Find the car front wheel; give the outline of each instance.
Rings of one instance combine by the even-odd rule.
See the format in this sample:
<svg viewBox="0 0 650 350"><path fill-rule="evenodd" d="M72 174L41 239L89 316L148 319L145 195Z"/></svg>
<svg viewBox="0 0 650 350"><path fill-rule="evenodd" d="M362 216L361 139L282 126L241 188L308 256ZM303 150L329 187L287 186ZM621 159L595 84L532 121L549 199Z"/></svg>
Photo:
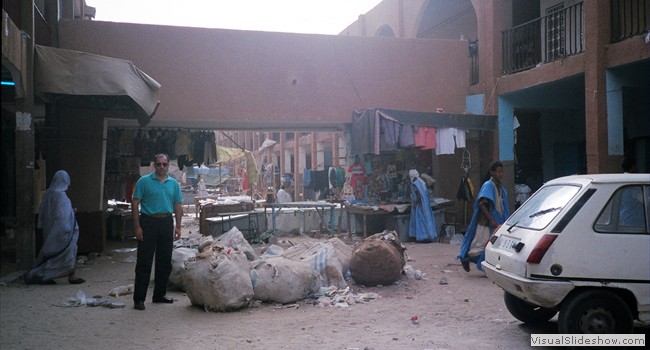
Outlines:
<svg viewBox="0 0 650 350"><path fill-rule="evenodd" d="M631 333L633 329L633 318L629 308L625 302L618 296L612 292L591 290L577 294L572 296L564 302L560 310L558 321L558 326L560 333L569 334L618 334Z"/></svg>
<svg viewBox="0 0 650 350"><path fill-rule="evenodd" d="M517 319L525 323L532 324L545 322L549 320L557 313L556 309L545 308L531 304L507 292L504 292L504 302L509 312Z"/></svg>

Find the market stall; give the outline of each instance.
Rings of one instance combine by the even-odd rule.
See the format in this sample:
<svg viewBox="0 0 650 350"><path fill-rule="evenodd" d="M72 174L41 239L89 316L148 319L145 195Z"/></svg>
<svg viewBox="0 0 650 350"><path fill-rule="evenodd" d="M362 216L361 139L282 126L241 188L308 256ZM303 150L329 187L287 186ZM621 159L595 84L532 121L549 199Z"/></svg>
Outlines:
<svg viewBox="0 0 650 350"><path fill-rule="evenodd" d="M497 117L489 115L453 114L441 112L432 113L373 108L355 111L351 128L350 155L355 162L347 169L346 181L343 191L343 197L347 202L345 210L348 216L357 216L356 224L362 228L364 235L390 227L390 222L395 222L391 216L406 217L410 211L411 189L408 173L410 169L418 170L422 179L426 184L426 190L435 218L437 231L441 232L446 219L445 211L454 209L458 181L467 177L472 164L464 159L469 157L468 134L480 135L484 132L491 133L497 129ZM391 225L404 231L408 225ZM348 226L355 222L348 220ZM349 227L348 232L355 230Z"/></svg>

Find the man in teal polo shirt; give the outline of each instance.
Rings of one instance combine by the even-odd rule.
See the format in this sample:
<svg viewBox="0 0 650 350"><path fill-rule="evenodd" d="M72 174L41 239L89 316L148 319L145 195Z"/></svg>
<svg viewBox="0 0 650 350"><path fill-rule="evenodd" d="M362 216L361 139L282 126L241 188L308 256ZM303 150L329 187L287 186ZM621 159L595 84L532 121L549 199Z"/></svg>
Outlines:
<svg viewBox="0 0 650 350"><path fill-rule="evenodd" d="M166 297L166 288L172 268L171 262L173 246L173 241L179 239L181 235L182 205L182 195L179 183L173 178L168 175L169 163L168 155L161 153L154 157L155 171L140 178L136 184L132 200L132 211L135 234L138 243L133 301L135 310L143 310L150 278L154 256L155 254L155 283L152 301L156 303L173 303L173 299Z"/></svg>

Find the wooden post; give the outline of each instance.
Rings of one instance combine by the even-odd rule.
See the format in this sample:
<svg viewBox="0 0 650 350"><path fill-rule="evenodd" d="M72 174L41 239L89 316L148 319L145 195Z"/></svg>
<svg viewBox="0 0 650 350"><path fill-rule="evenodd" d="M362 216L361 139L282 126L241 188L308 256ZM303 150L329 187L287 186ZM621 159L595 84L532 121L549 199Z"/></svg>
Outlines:
<svg viewBox="0 0 650 350"><path fill-rule="evenodd" d="M294 132L294 147L293 151L294 155L294 167L293 171L294 175L294 179L296 180L299 173L300 161L299 144L300 136L300 132ZM299 184L298 186L299 181L294 181L294 200L299 202L298 195L303 191L299 191ZM301 198L301 200L304 200L304 194ZM300 182L302 186L302 181L300 181Z"/></svg>
<svg viewBox="0 0 650 350"><path fill-rule="evenodd" d="M280 136L280 141L279 139L280 147L279 145L280 153L280 172L281 174L286 171L286 158L285 151L286 137L286 133L281 131ZM295 178L294 181L295 183Z"/></svg>
<svg viewBox="0 0 650 350"><path fill-rule="evenodd" d="M312 132L311 134L310 132L311 142L311 150L312 166L312 170L317 170L318 168L318 154L316 138L316 133Z"/></svg>
<svg viewBox="0 0 650 350"><path fill-rule="evenodd" d="M332 133L331 134L332 140L331 145L332 143L332 154L333 162L332 166L336 168L340 166L339 151L339 141L338 132L334 132Z"/></svg>

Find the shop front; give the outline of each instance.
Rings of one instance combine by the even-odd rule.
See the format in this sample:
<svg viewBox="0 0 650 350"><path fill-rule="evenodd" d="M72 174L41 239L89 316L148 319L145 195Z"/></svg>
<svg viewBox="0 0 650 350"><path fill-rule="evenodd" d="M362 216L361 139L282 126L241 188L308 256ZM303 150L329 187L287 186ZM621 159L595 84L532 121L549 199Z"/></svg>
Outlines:
<svg viewBox="0 0 650 350"><path fill-rule="evenodd" d="M366 109L354 112L351 130L350 155L355 161L348 169L346 185L343 189L341 198L347 201L346 208L347 215L356 217L356 221L349 218L348 226L356 224L356 228L349 227L349 231L362 232L364 236L388 229L396 230L404 240L409 238L406 232L411 209L411 200L409 170L415 169L425 184L428 197L435 221L438 239L443 238L443 232L463 231L465 225L471 198L461 196L459 191L467 179L480 177L481 163L490 161L489 143L497 126L497 116L464 114L430 113L383 109ZM446 230L445 225L455 225L454 230Z"/></svg>

